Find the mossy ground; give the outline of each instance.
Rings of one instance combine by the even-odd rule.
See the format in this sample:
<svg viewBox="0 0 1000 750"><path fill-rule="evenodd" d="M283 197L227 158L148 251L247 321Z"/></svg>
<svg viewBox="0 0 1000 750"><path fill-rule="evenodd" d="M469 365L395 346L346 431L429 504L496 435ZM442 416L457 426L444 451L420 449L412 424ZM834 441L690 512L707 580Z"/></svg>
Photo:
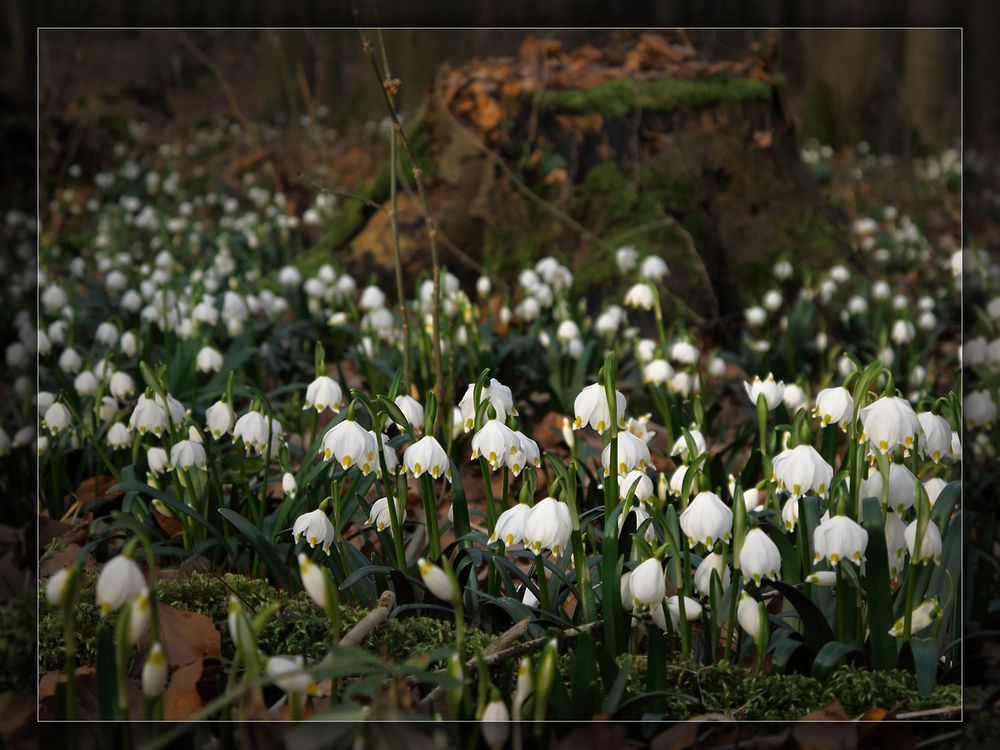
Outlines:
<svg viewBox="0 0 1000 750"><path fill-rule="evenodd" d="M212 620L221 635L221 650L224 658L232 657L234 650L227 624L229 594L236 592L248 610L258 611L274 601L280 609L268 622L260 634L259 645L265 654L302 654L309 660L319 659L325 654L329 628L326 616L304 592L289 594L271 587L268 582L228 573L220 579L195 572L187 578L176 580L161 580L157 586L157 597L163 603L174 608L202 614ZM395 662L404 662L410 657L428 653L453 642L454 633L451 621L425 617L391 618L371 633L361 645L382 658ZM77 637L79 664L93 665L96 659L97 631L101 616L94 600L95 575L87 574L83 579L76 610L75 628ZM42 673L62 667L62 629L57 613L44 611L39 627L40 668ZM345 633L366 614L366 609L345 605L342 609L342 628ZM470 647L484 647L490 636L476 629L469 629L466 638Z"/></svg>
<svg viewBox="0 0 1000 750"><path fill-rule="evenodd" d="M637 108L652 111L668 111L680 108L697 109L720 104L734 104L749 101L768 101L772 94L772 85L766 82L747 79L720 79L707 81L696 81L677 79L665 79L646 81L615 80L585 89L575 89L546 92L541 99L544 108L589 112L600 112L604 117L613 118L622 117Z"/></svg>

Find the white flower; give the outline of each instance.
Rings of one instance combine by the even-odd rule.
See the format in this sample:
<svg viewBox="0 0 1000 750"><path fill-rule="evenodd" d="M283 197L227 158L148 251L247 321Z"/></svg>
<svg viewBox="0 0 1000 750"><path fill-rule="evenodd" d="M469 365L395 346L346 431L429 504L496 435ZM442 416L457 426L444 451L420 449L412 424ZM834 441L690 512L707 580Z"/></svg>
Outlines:
<svg viewBox="0 0 1000 750"><path fill-rule="evenodd" d="M808 403L808 397L804 390L797 384L793 383L785 386L783 397L783 401L790 415L794 418L795 413L802 408Z"/></svg>
<svg viewBox="0 0 1000 750"><path fill-rule="evenodd" d="M922 454L936 463L949 454L952 440L952 431L948 422L942 417L928 411L919 413L917 416L923 432L919 442L919 446Z"/></svg>
<svg viewBox="0 0 1000 750"><path fill-rule="evenodd" d="M790 261L786 259L781 259L776 262L773 268L773 273L776 278L780 280L785 280L791 277L793 273L793 267Z"/></svg>
<svg viewBox="0 0 1000 750"><path fill-rule="evenodd" d="M905 530L906 526L897 513L890 511L886 513L885 533L889 568L891 577L896 579L902 570L907 551L907 547L905 539Z"/></svg>
<svg viewBox="0 0 1000 750"><path fill-rule="evenodd" d="M325 460L335 459L345 470L352 466L356 466L365 474L370 474L375 470L377 463L377 446L374 436L354 420L344 419L329 430L323 437L321 449Z"/></svg>
<svg viewBox="0 0 1000 750"><path fill-rule="evenodd" d="M904 534L907 549L912 560L918 563L925 563L933 559L936 565L940 563L942 550L942 541L939 529L933 521L928 522L921 541L919 550L915 551L917 526L919 521L915 520L906 527Z"/></svg>
<svg viewBox="0 0 1000 750"><path fill-rule="evenodd" d="M286 497L293 498L295 497L297 490L297 483L294 474L289 472L285 472L282 477L282 489L283 493Z"/></svg>
<svg viewBox="0 0 1000 750"><path fill-rule="evenodd" d="M661 604L666 594L665 580L662 562L653 556L643 562L633 570L629 580L629 591L632 607L634 611L648 610Z"/></svg>
<svg viewBox="0 0 1000 750"><path fill-rule="evenodd" d="M303 553L299 553L298 560L300 576L305 590L316 604L324 610L327 606L327 593L324 573L321 568L312 561Z"/></svg>
<svg viewBox="0 0 1000 750"><path fill-rule="evenodd" d="M414 478L418 478L425 472L435 479L439 479L443 475L450 482L452 477L449 459L445 451L438 441L433 436L426 436L407 447L403 455L403 462L406 469Z"/></svg>
<svg viewBox="0 0 1000 750"><path fill-rule="evenodd" d="M912 407L907 400L897 397L883 397L859 411L864 429L862 439L867 439L874 450L886 454L894 450L899 444L909 449L914 448L921 429L920 423Z"/></svg>
<svg viewBox="0 0 1000 750"><path fill-rule="evenodd" d="M745 389L751 403L755 405L762 394L763 394L768 411L774 410L782 401L785 386L783 382L776 382L774 378L773 373L769 373L766 379L762 381L759 376L755 376L752 382L744 382Z"/></svg>
<svg viewBox="0 0 1000 750"><path fill-rule="evenodd" d="M569 542L572 530L572 525L568 505L549 496L534 505L525 520L524 529L524 538L525 546L537 555L544 550L551 550L552 554L557 557L565 550Z"/></svg>
<svg viewBox="0 0 1000 750"><path fill-rule="evenodd" d="M917 480L908 467L903 464L889 463L888 507L900 513L914 505ZM860 497L877 497L881 502L883 487L883 479L881 473L873 469L867 479L862 480Z"/></svg>
<svg viewBox="0 0 1000 750"><path fill-rule="evenodd" d="M611 470L617 470L617 474L626 474L635 469L643 470L651 463L651 459L647 443L627 430L618 433L616 437L617 451L617 467L610 467L610 444L603 449L602 456L602 464L604 468L604 475L609 477Z"/></svg>
<svg viewBox="0 0 1000 750"><path fill-rule="evenodd" d="M118 555L110 560L101 571L96 586L96 601L105 616L133 599L146 585L145 579L138 565L130 558L123 555Z"/></svg>
<svg viewBox="0 0 1000 750"><path fill-rule="evenodd" d="M767 313L764 308L755 305L744 310L744 317L747 323L751 327L757 327L763 324L767 318Z"/></svg>
<svg viewBox="0 0 1000 750"><path fill-rule="evenodd" d="M343 397L340 385L334 380L327 376L319 376L307 388L303 410L313 408L319 413L328 408L334 413L338 413Z"/></svg>
<svg viewBox="0 0 1000 750"><path fill-rule="evenodd" d="M601 434L610 427L611 414L605 387L599 383L584 387L574 402L574 415L573 430L580 429L585 425L589 425ZM617 418L619 429L624 429L624 416L626 405L626 400L623 394L616 389L615 393Z"/></svg>
<svg viewBox="0 0 1000 750"><path fill-rule="evenodd" d="M211 372L218 372L222 369L223 363L223 355L216 349L209 346L205 346L200 349L196 356L196 369L200 372L206 373Z"/></svg>
<svg viewBox="0 0 1000 750"><path fill-rule="evenodd" d="M814 533L814 546L818 550L822 547L822 555L834 566L841 560L847 560L859 565L864 560L868 539L868 534L857 522L845 516L835 516L821 522ZM816 536L823 536L822 545L816 544Z"/></svg>
<svg viewBox="0 0 1000 750"><path fill-rule="evenodd" d="M773 458L773 479L777 482L779 489L791 492L793 499L814 491L821 497L825 497L833 477L833 469L811 445L800 445L794 448L785 450Z"/></svg>
<svg viewBox="0 0 1000 750"><path fill-rule="evenodd" d="M690 395L693 391L696 393L700 391L700 381L698 376L682 370L675 372L669 383L669 387L671 391L686 397Z"/></svg>
<svg viewBox="0 0 1000 750"><path fill-rule="evenodd" d="M648 383L653 383L657 385L661 385L671 380L674 376L674 370L670 364L664 359L654 359L646 363L643 369L643 382Z"/></svg>
<svg viewBox="0 0 1000 750"><path fill-rule="evenodd" d="M765 624L761 614L759 602L746 592L741 592L737 610L737 620L740 626L750 637L756 641L761 636Z"/></svg>
<svg viewBox="0 0 1000 750"><path fill-rule="evenodd" d="M394 403L400 410L412 429L417 432L422 431L425 423L425 414L423 406L415 399L408 395L403 394L396 397ZM402 425L396 426L402 429Z"/></svg>
<svg viewBox="0 0 1000 750"><path fill-rule="evenodd" d="M203 445L191 440L182 440L173 445L170 452L170 468L174 469L179 467L185 470L190 470L193 466L203 470L206 468L207 455Z"/></svg>
<svg viewBox="0 0 1000 750"><path fill-rule="evenodd" d="M689 546L693 548L699 543L704 543L709 549L719 538L728 541L731 535L733 512L715 493L704 491L698 493L679 517L679 523L688 540Z"/></svg>
<svg viewBox="0 0 1000 750"><path fill-rule="evenodd" d="M220 400L215 403L206 410L206 428L214 438L218 439L224 434L228 433L232 430L235 420L235 416L230 406L225 402Z"/></svg>
<svg viewBox="0 0 1000 750"><path fill-rule="evenodd" d="M924 601L911 611L911 634L915 634L929 626L941 615L941 609L937 599L931 598ZM900 638L905 633L905 615L897 620L889 631L889 634Z"/></svg>
<svg viewBox="0 0 1000 750"><path fill-rule="evenodd" d="M386 295L381 289L376 286L368 286L363 290L358 303L359 309L366 311L380 309L385 307Z"/></svg>
<svg viewBox="0 0 1000 750"><path fill-rule="evenodd" d="M54 607L61 606L65 600L66 595L68 591L68 582L70 571L68 568L62 568L51 576L46 586L46 598L49 604Z"/></svg>
<svg viewBox="0 0 1000 750"><path fill-rule="evenodd" d="M648 430L648 424L651 418L651 414L647 414L637 418L630 418L625 425L628 431L648 444L649 444L657 432Z"/></svg>
<svg viewBox="0 0 1000 750"><path fill-rule="evenodd" d="M144 695L150 698L161 696L167 683L167 663L159 642L152 644L143 666L141 681Z"/></svg>
<svg viewBox="0 0 1000 750"><path fill-rule="evenodd" d="M835 585L837 576L835 571L816 571L806 576L805 582L810 584L829 587Z"/></svg>
<svg viewBox="0 0 1000 750"><path fill-rule="evenodd" d="M78 353L72 348L68 348L63 351L58 360L58 365L64 372L72 374L78 372L82 366L82 359Z"/></svg>
<svg viewBox="0 0 1000 750"><path fill-rule="evenodd" d="M654 255L649 255L642 261L639 271L640 275L645 278L654 281L658 281L669 272L667 264L661 257Z"/></svg>
<svg viewBox="0 0 1000 750"><path fill-rule="evenodd" d="M491 544L499 540L509 547L524 540L525 524L531 512L531 507L524 504L518 504L500 513L493 532L487 542Z"/></svg>
<svg viewBox="0 0 1000 750"><path fill-rule="evenodd" d="M891 340L898 345L902 345L912 340L915 334L914 324L911 321L899 319L893 324L890 335Z"/></svg>
<svg viewBox="0 0 1000 750"><path fill-rule="evenodd" d="M398 465L398 457L390 442L389 437L382 432L378 438L373 431L369 430L369 433L375 442L376 450L378 447L378 440L381 439L384 458L386 466L386 470L390 475L394 474ZM376 474L380 479L382 476L381 465L376 454Z"/></svg>
<svg viewBox="0 0 1000 750"><path fill-rule="evenodd" d="M685 620L690 622L699 619L702 613L702 606L697 600L690 597L684 597L684 612ZM665 598L665 602L666 609L670 616L671 622L675 629L678 625L680 620L680 597L675 595ZM665 630L665 622L659 622L663 619L662 608L654 608L652 613L654 621L663 630Z"/></svg>
<svg viewBox="0 0 1000 750"><path fill-rule="evenodd" d="M620 533L629 515L634 513L636 517L635 522L635 529L639 530L642 526L650 517L641 504L635 504L631 507L624 509L618 518L618 532ZM643 531L643 537L648 544L653 545L656 540L656 535L654 527L651 522Z"/></svg>
<svg viewBox="0 0 1000 750"><path fill-rule="evenodd" d="M483 713L481 727L484 740L491 750L498 750L506 744L510 734L510 724L511 716L502 700L495 698L486 705Z"/></svg>
<svg viewBox="0 0 1000 750"><path fill-rule="evenodd" d="M301 515L295 520L292 531L294 543L298 543L304 535L311 549L320 544L324 552L330 554L332 542L335 538L335 528L323 510L318 509Z"/></svg>
<svg viewBox="0 0 1000 750"><path fill-rule="evenodd" d="M94 373L88 370L84 370L75 377L73 382L75 391L81 396L95 396L100 386L100 382Z"/></svg>
<svg viewBox="0 0 1000 750"><path fill-rule="evenodd" d="M683 484L686 473L688 469L688 465L682 464L675 469L670 478L669 485L670 494L677 497L681 495L683 488Z"/></svg>
<svg viewBox="0 0 1000 750"><path fill-rule="evenodd" d="M676 440L670 451L670 455L679 456L683 459L688 459L693 460L707 451L707 443L704 436L700 430L692 429L688 431L691 439L694 444L696 452L695 456L689 456L688 443L683 434Z"/></svg>
<svg viewBox="0 0 1000 750"><path fill-rule="evenodd" d="M715 572L720 578L723 590L727 589L731 582L731 573L724 556L716 552L712 552L704 558L697 568L694 574L694 581L695 589L704 596L709 596L711 592L711 585L712 573Z"/></svg>
<svg viewBox="0 0 1000 750"><path fill-rule="evenodd" d="M151 614L149 590L147 586L143 586L137 595L132 599L130 607L128 641L130 645L135 645L145 633L149 626L151 618Z"/></svg>
<svg viewBox="0 0 1000 750"><path fill-rule="evenodd" d="M147 449L147 465L151 474L157 476L161 474L169 468L169 459L166 450L161 447L154 447Z"/></svg>
<svg viewBox="0 0 1000 750"><path fill-rule="evenodd" d="M816 397L816 406L813 412L814 416L820 417L823 425L832 424L838 424L845 429L853 413L853 400L849 392L844 387L833 387L821 390Z"/></svg>
<svg viewBox="0 0 1000 750"><path fill-rule="evenodd" d="M371 507L365 526L372 526L379 532L387 529L391 529L391 520L390 509L387 497L382 497L375 501ZM397 518L401 528L407 517L406 508L401 498L395 498L397 513Z"/></svg>
<svg viewBox="0 0 1000 750"><path fill-rule="evenodd" d="M626 306L648 310L652 310L655 304L655 295L651 286L646 283L636 283L625 293L624 302Z"/></svg>
<svg viewBox="0 0 1000 750"><path fill-rule="evenodd" d="M517 412L513 405L513 400L511 390L492 377L489 383L483 385L480 395L481 401L488 400L496 412L496 418L503 422L509 414L516 416ZM469 385L463 397L458 405L462 415L465 433L473 430L477 406L475 402L475 383Z"/></svg>
<svg viewBox="0 0 1000 750"><path fill-rule="evenodd" d="M640 469L633 469L624 475L620 475L618 481L619 498L623 500L626 499L632 489L633 485L635 486L634 498L643 503L651 503L654 490L654 486L652 480L646 472Z"/></svg>
<svg viewBox="0 0 1000 750"><path fill-rule="evenodd" d="M111 375L109 386L110 393L116 398L120 400L125 400L135 393L135 383L131 376L124 372L118 371Z"/></svg>
<svg viewBox="0 0 1000 750"><path fill-rule="evenodd" d="M566 344L581 339L581 333L579 328L575 321L568 319L561 322L557 328L556 337L557 341Z"/></svg>
<svg viewBox="0 0 1000 750"><path fill-rule="evenodd" d="M616 263L621 273L625 273L633 269L637 265L638 254L634 246L621 246L615 252Z"/></svg>
<svg viewBox="0 0 1000 750"><path fill-rule="evenodd" d="M129 431L125 424L117 422L110 426L107 435L108 442L111 448L116 449L125 448L130 444L131 440Z"/></svg>
<svg viewBox="0 0 1000 750"><path fill-rule="evenodd" d="M288 657L276 656L268 659L265 666L266 673L281 689L288 693L316 696L319 691L316 683L304 667L304 660L302 656Z"/></svg>
<svg viewBox="0 0 1000 750"><path fill-rule="evenodd" d="M780 292L772 289L766 292L763 299L763 306L768 310L773 312L778 310L781 306L783 302L783 298Z"/></svg>
<svg viewBox="0 0 1000 750"><path fill-rule="evenodd" d="M508 453L515 453L521 448L513 431L498 419L490 419L483 426L472 438L472 461L482 456L494 471L502 467Z"/></svg>
<svg viewBox="0 0 1000 750"><path fill-rule="evenodd" d="M52 404L45 412L43 419L43 423L52 435L56 435L70 424L71 416L69 409L63 404L58 402Z"/></svg>
<svg viewBox="0 0 1000 750"><path fill-rule="evenodd" d="M135 407L130 417L128 425L130 429L138 431L141 436L149 432L159 437L168 426L168 418L166 409L157 398L149 399L144 394L140 394Z"/></svg>
<svg viewBox="0 0 1000 750"><path fill-rule="evenodd" d="M780 552L775 544L761 528L754 528L747 532L739 557L741 569L744 575L752 579L758 586L764 577L777 579L781 564Z"/></svg>
<svg viewBox="0 0 1000 750"><path fill-rule="evenodd" d="M538 469L541 465L539 445L532 439L517 430L513 431L517 445L516 449L507 452L505 459L505 464L515 476L519 476L523 468L530 465Z"/></svg>
<svg viewBox="0 0 1000 750"><path fill-rule="evenodd" d="M697 364L700 355L699 350L693 345L686 341L682 340L674 342L670 348L670 358L679 363L689 365Z"/></svg>
<svg viewBox="0 0 1000 750"><path fill-rule="evenodd" d="M997 417L997 407L989 391L983 390L974 390L965 397L963 403L963 412L967 427L984 426L991 426Z"/></svg>
<svg viewBox="0 0 1000 750"><path fill-rule="evenodd" d="M419 558L418 563L418 570L425 585L434 596L443 601L452 601L457 595L454 583L445 571L424 558Z"/></svg>
<svg viewBox="0 0 1000 750"><path fill-rule="evenodd" d="M640 363L644 363L648 362L654 358L655 352L657 345L656 341L649 339L640 339L636 345L636 358Z"/></svg>
<svg viewBox="0 0 1000 750"><path fill-rule="evenodd" d="M799 515L799 503L798 496L791 496L785 503L782 509L781 516L786 529L790 532L798 521Z"/></svg>

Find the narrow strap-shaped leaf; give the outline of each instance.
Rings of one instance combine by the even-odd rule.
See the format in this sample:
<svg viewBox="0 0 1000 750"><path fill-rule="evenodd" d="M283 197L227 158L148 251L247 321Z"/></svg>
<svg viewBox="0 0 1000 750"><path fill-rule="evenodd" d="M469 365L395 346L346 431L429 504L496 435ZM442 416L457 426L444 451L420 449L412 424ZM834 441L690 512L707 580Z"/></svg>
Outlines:
<svg viewBox="0 0 1000 750"><path fill-rule="evenodd" d="M830 641L822 647L817 654L812 667L812 676L822 682L826 681L837 667L848 662L849 659L858 659L861 654L854 645L840 641Z"/></svg>
<svg viewBox="0 0 1000 750"><path fill-rule="evenodd" d="M230 509L220 508L218 512L229 521L254 547L276 579L292 591L299 590L297 579L290 574L287 566L283 563L271 541L247 519Z"/></svg>
<svg viewBox="0 0 1000 750"><path fill-rule="evenodd" d="M805 643L818 650L827 643L834 640L834 634L830 625L820 609L802 592L785 582L781 581L770 581L771 585L780 592L785 599L797 612L803 623L803 634Z"/></svg>
<svg viewBox="0 0 1000 750"><path fill-rule="evenodd" d="M874 498L866 498L863 502L863 526L868 535L866 553L864 585L867 596L868 624L870 631L868 646L873 667L877 670L894 669L898 657L895 637L889 633L893 625L893 599L891 591L885 531L882 517L880 501Z"/></svg>

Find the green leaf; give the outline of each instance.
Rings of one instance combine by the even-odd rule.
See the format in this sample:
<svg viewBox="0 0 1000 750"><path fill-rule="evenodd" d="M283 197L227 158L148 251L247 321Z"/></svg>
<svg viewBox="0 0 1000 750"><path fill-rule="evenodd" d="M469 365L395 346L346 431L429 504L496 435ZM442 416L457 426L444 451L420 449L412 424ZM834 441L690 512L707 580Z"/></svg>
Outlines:
<svg viewBox="0 0 1000 750"><path fill-rule="evenodd" d="M937 677L939 653L939 646L936 638L930 637L917 638L913 636L908 643L912 653L918 689L922 697L927 697L933 690L937 681Z"/></svg>
<svg viewBox="0 0 1000 750"><path fill-rule="evenodd" d="M338 590L345 591L351 588L355 583L364 578L378 574L384 575L390 573L393 568L382 565L366 565L356 569L347 576L338 586Z"/></svg>
<svg viewBox="0 0 1000 750"><path fill-rule="evenodd" d="M98 689L99 712L101 720L118 720L117 689L117 674L115 645L111 627L106 622L102 622L98 629L98 637L96 661Z"/></svg>
<svg viewBox="0 0 1000 750"><path fill-rule="evenodd" d="M288 568L281 560L272 542L248 520L231 509L220 508L219 513L231 523L252 545L264 561L273 576L287 588L293 591L299 590L297 579L290 574Z"/></svg>
<svg viewBox="0 0 1000 750"><path fill-rule="evenodd" d="M788 674L794 671L791 666L800 661L805 656L809 649L804 642L795 638L784 638L775 648L772 655L771 668L773 673L784 674Z"/></svg>
<svg viewBox="0 0 1000 750"><path fill-rule="evenodd" d="M617 711L626 690L631 672L632 659L631 655L626 655L623 661L621 668L618 673L606 696L602 709L606 714L613 715Z"/></svg>
<svg viewBox="0 0 1000 750"><path fill-rule="evenodd" d="M783 581L770 581L771 585L780 592L786 600L797 612L802 622L804 642L818 651L827 643L834 640L834 634L827 619L819 609L803 592Z"/></svg>
<svg viewBox="0 0 1000 750"><path fill-rule="evenodd" d="M892 590L891 592L886 541L880 501L874 498L866 498L862 505L863 516L862 524L869 537L866 552L864 586L866 593L870 633L868 644L873 667L877 670L894 669L898 657L895 637L889 633L894 623Z"/></svg>
<svg viewBox="0 0 1000 750"><path fill-rule="evenodd" d="M812 676L822 682L826 681L839 666L849 661L855 661L860 659L861 654L855 646L841 641L830 641L823 646L817 654L812 667Z"/></svg>

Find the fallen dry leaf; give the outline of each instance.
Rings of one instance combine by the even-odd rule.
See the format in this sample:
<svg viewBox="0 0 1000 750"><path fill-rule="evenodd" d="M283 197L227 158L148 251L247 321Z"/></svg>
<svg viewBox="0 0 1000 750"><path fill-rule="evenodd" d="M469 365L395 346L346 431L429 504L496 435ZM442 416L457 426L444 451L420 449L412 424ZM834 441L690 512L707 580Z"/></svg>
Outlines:
<svg viewBox="0 0 1000 750"><path fill-rule="evenodd" d="M59 570L72 564L77 560L81 547L78 543L68 543L66 547L40 563L39 568L39 575L43 578L49 577ZM87 571L95 569L96 565L93 555L89 554L85 557L84 567Z"/></svg>
<svg viewBox="0 0 1000 750"><path fill-rule="evenodd" d="M773 131L769 129L767 130L762 130L754 131L753 138L755 148L762 150L770 148L773 142Z"/></svg>
<svg viewBox="0 0 1000 750"><path fill-rule="evenodd" d="M179 668L171 674L164 696L164 718L168 721L178 721L186 719L202 707L203 702L197 688L203 669L203 662L200 657L194 661Z"/></svg>
<svg viewBox="0 0 1000 750"><path fill-rule="evenodd" d="M175 609L162 603L157 603L161 644L170 667L180 667L202 659L221 658L221 636L211 620L204 615ZM139 641L135 669L140 671L150 647L151 633L147 631Z"/></svg>

